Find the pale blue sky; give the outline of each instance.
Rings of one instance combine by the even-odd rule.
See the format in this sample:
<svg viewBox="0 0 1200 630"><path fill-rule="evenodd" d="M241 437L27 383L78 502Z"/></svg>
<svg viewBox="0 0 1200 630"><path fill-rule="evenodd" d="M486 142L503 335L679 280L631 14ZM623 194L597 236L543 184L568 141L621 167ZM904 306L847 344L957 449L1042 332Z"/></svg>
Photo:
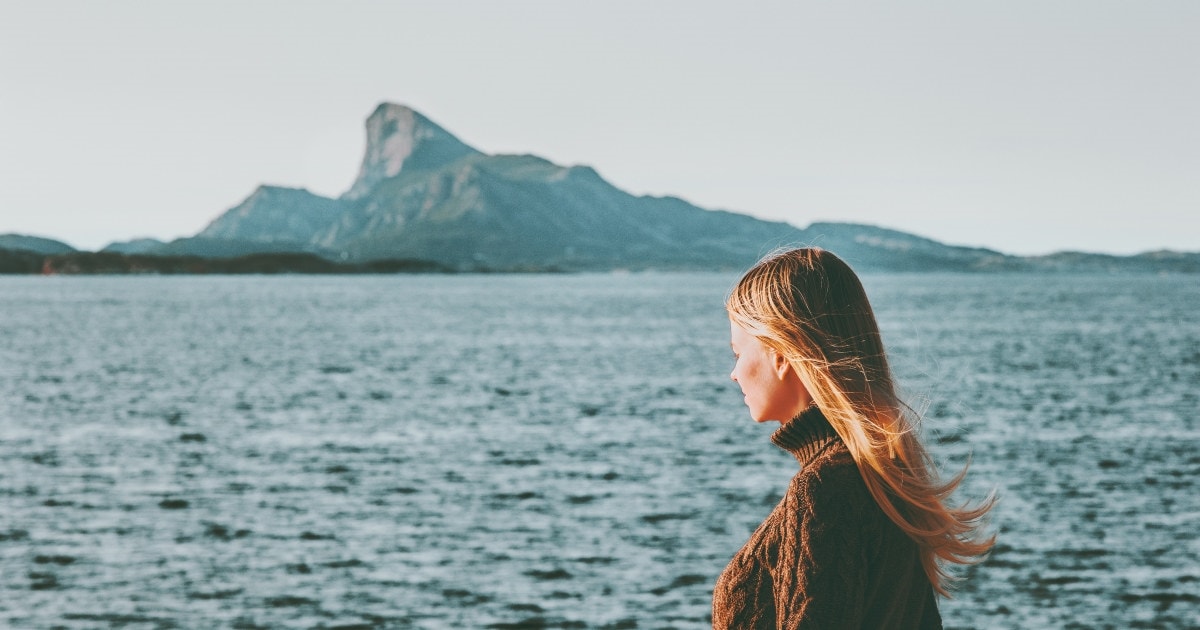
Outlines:
<svg viewBox="0 0 1200 630"><path fill-rule="evenodd" d="M869 222L943 240L1025 254L1069 249L1129 253L1161 248L1200 249L1200 1L1033 0L910 2L752 2L246 1L207 2L6 0L0 6L0 231L46 235L85 249L144 235L168 239L195 233L262 183L301 187L336 197L353 182L364 145L363 121L380 101L407 103L482 151L533 153L564 164L589 164L621 188L640 194L674 194L700 205L805 225L816 220Z"/></svg>

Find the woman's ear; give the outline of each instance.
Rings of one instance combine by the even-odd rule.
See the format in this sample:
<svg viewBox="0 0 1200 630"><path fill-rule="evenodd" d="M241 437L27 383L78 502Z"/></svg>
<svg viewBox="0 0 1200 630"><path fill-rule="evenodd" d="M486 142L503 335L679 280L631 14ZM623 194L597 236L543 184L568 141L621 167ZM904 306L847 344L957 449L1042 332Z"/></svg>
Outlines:
<svg viewBox="0 0 1200 630"><path fill-rule="evenodd" d="M781 381L786 380L788 371L792 369L790 363L779 353L773 350L772 351L772 355L775 363L774 365L777 376Z"/></svg>

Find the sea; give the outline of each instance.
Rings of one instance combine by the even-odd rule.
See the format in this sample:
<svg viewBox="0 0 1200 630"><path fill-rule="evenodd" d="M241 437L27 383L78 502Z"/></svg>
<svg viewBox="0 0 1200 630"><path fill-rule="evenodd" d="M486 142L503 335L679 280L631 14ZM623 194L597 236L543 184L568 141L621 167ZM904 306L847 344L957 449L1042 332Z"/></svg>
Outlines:
<svg viewBox="0 0 1200 630"><path fill-rule="evenodd" d="M753 423L729 374L733 364L723 303L736 273L635 273L506 275L0 277L0 628L703 628L710 625L711 587L728 561L780 498L798 464L768 440L776 425ZM921 433L947 478L970 465L955 502L999 498L987 528L998 540L987 560L961 569L955 595L938 603L947 628L1200 628L1200 275L868 274L864 276L905 399L923 415Z"/></svg>

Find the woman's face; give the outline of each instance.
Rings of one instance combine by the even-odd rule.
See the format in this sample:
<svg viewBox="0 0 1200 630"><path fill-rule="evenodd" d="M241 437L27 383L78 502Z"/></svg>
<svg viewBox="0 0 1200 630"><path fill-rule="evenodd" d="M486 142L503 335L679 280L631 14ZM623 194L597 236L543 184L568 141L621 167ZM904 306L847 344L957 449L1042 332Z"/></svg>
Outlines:
<svg viewBox="0 0 1200 630"><path fill-rule="evenodd" d="M729 377L740 386L752 418L758 422L770 421L787 422L795 417L812 403L812 399L794 371L785 359L769 348L758 338L731 320L731 344L736 360L735 366Z"/></svg>

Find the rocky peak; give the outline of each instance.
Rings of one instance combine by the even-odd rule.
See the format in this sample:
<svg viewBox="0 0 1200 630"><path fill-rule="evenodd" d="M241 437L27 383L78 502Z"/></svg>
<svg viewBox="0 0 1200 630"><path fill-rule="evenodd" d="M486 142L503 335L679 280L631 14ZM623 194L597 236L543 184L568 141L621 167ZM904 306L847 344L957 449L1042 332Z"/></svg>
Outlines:
<svg viewBox="0 0 1200 630"><path fill-rule="evenodd" d="M467 145L420 113L403 105L382 102L366 120L367 147L359 174L354 184L343 197L349 199L356 199L367 195L379 182L397 175L404 169L437 167L478 151Z"/></svg>

